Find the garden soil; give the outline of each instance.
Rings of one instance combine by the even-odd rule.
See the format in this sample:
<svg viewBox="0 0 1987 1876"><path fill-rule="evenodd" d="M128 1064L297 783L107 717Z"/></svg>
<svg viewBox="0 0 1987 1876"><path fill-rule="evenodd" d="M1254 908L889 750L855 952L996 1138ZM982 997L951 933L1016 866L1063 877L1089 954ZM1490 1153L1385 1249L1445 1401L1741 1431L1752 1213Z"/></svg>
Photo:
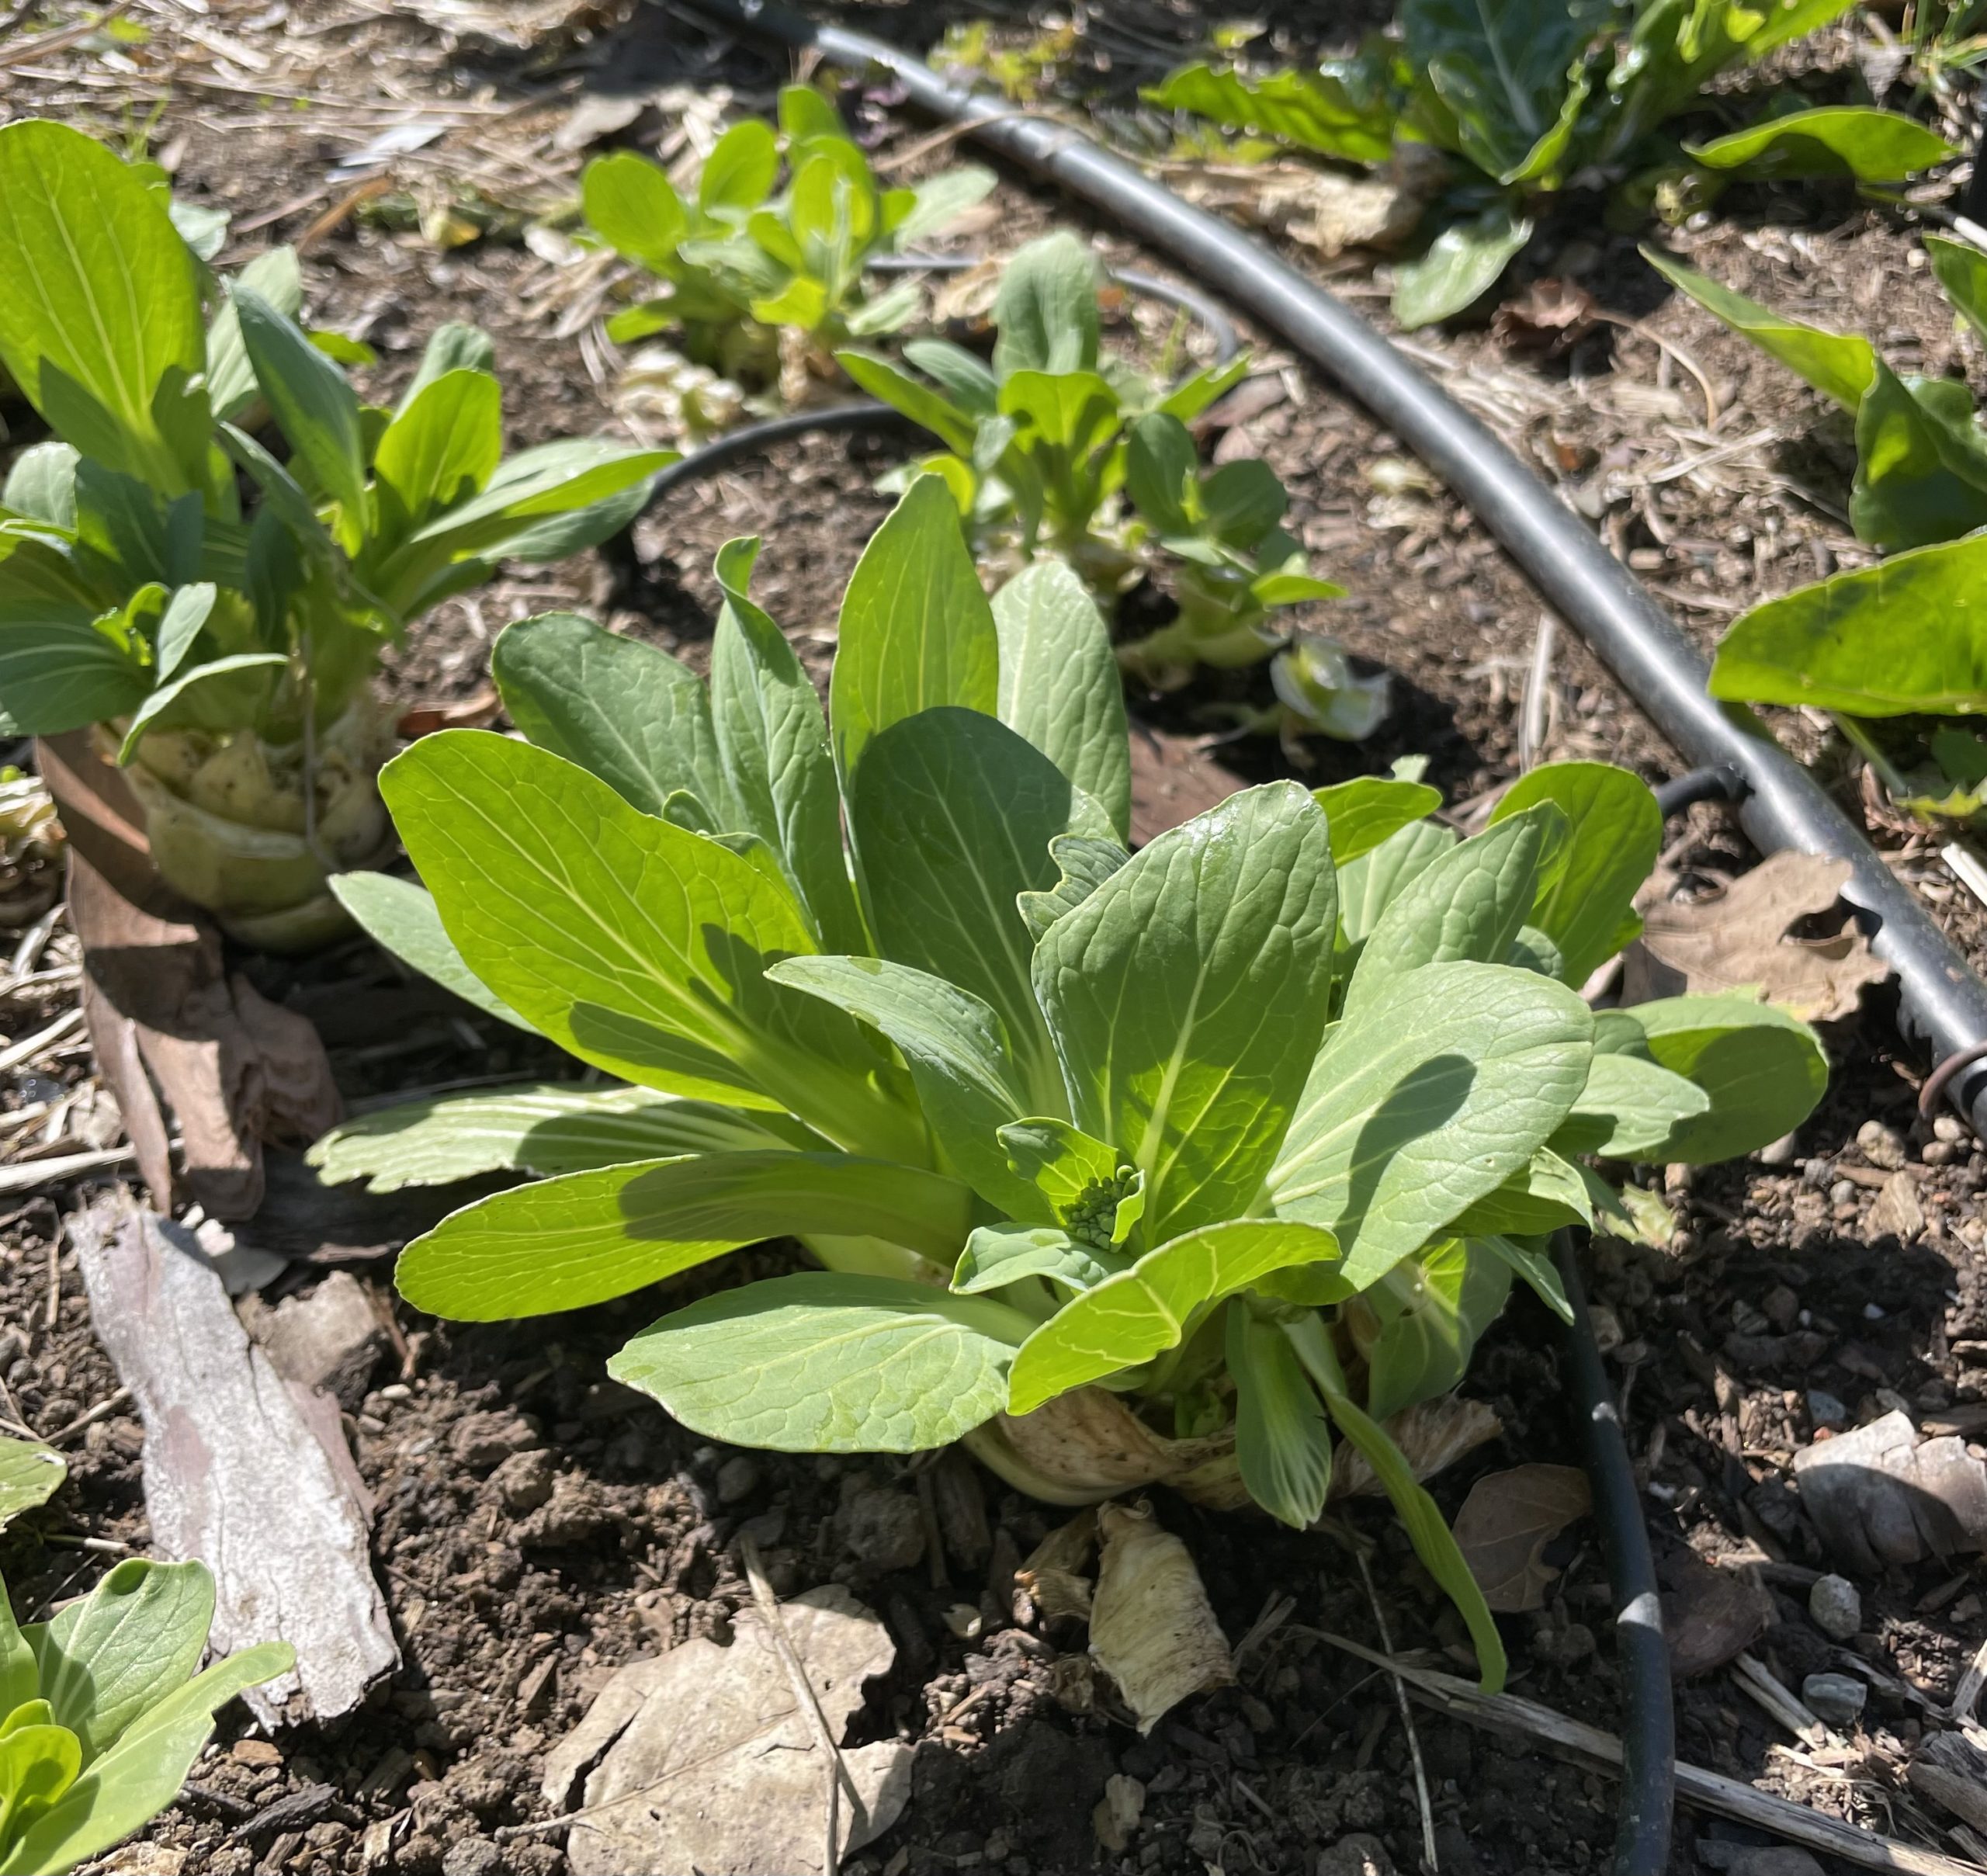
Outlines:
<svg viewBox="0 0 1987 1876"><path fill-rule="evenodd" d="M782 1267L779 1247L736 1257L653 1293L521 1327L442 1323L396 1300L362 1222L342 1232L390 1332L344 1425L376 1507L374 1553L405 1666L343 1725L268 1738L232 1709L181 1803L106 1862L127 1876L556 1876L565 1855L538 1786L546 1753L619 1667L695 1638L727 1639L749 1599L739 1540L750 1536L775 1590L844 1584L889 1625L897 1664L871 1688L850 1742L900 1739L914 1748L913 1795L900 1822L844 1865L851 1876L1353 1876L1423 1863L1423 1820L1409 1736L1391 1683L1326 1638L1392 1645L1438 1666L1460 1665L1462 1630L1382 1509L1302 1534L1156 1495L1158 1516L1190 1545L1240 1658L1239 1685L1188 1703L1140 1736L1083 1666L1083 1635L1016 1602L1014 1572L1061 1514L1024 1500L959 1457L940 1480L896 1462L743 1453L703 1442L604 1375L605 1358L635 1330L700 1288ZM1677 1227L1660 1249L1602 1241L1593 1277L1677 1628L1709 1658L1744 1638L1784 1684L1846 1656L1873 1684L1860 1724L1819 1751L1769 1718L1722 1663L1677 1684L1680 1753L1697 1763L1872 1828L1951 1851L1951 1820L1912 1795L1902 1776L1928 1703L1943 1701L1987 1633L1980 1578L1965 1558L1860 1580L1861 1617L1845 1651L1807 1614L1807 1586L1830 1562L1791 1483L1792 1458L1819 1427L1900 1408L1927 1430L1987 1431L1987 1257L1978 1203L1987 1158L1915 1117L1926 1064L1900 1049L1880 986L1854 1019L1829 1026L1836 1078L1821 1109L1771 1156L1692 1175L1666 1192ZM591 314L577 320L570 258L529 216L570 191L598 99L663 99L599 135L654 145L686 98L726 87L740 108L765 108L775 75L667 13L483 7L442 0L139 5L141 32L0 69L0 112L66 115L122 139L141 123L182 193L235 217L224 267L276 239L305 240L307 306L323 325L366 341L385 395L410 374L426 334L449 317L496 338L514 442L619 424L613 361ZM1495 321L1413 336L1414 352L1590 518L1706 647L1752 601L1860 560L1843 516L1852 452L1846 431L1790 376L1667 295L1594 203L1571 204L1527 260ZM1394 674L1385 728L1364 747L1235 740L1202 750L1250 779L1292 772L1321 784L1422 754L1459 803L1507 781L1524 754L1625 761L1653 780L1677 762L1499 550L1340 390L1263 344L1243 419L1211 432L1222 454L1267 457L1291 492L1290 524L1315 566L1350 590L1304 622ZM713 551L759 534L758 595L822 676L832 653L835 604L898 446L817 438L671 494L630 544L510 578L420 625L391 661L397 702L490 721L488 643L502 624L531 611L575 605L680 654L702 657L713 618ZM0 1410L63 1436L68 1484L0 1543L9 1586L23 1617L42 1615L146 1541L139 1430L92 1330L64 1219L89 1196L75 1181L0 1218ZM1822 324L1867 331L1894 362L1982 382L1971 342L1956 339L1906 221L1824 190L1742 197L1668 239L1694 266ZM1555 1876L1607 1865L1614 1787L1524 1741L1417 1712L1439 1867L1451 1876ZM551 1059L412 989L362 944L299 966L251 966L264 990L319 1018L349 1099L375 1101L466 1078L547 1070ZM1546 1553L1556 1573L1536 1612L1503 1618L1514 1689L1611 1730L1620 1714L1608 1589L1590 1523ZM1517 1299L1478 1355L1465 1390L1494 1406L1503 1427L1434 1488L1452 1514L1477 1477L1527 1462L1575 1459L1555 1330L1528 1296ZM1987 917L1939 859L1937 844L1866 800L1840 751L1813 723L1782 725L1982 965ZM1078 211L1006 178L962 244L997 255L1055 221L1082 229L1109 260L1151 264ZM1090 69L1108 113L1184 30L1159 9L1101 9ZM1261 674L1135 700L1150 749L1220 737ZM1667 858L1685 893L1709 892L1753 862L1722 809L1673 822ZM9 1034L27 1035L63 1008L71 941L59 935L41 966L48 986L0 987ZM1744 1867L1756 1832L1681 1815L1673 1867ZM853 99L882 153L950 160L883 94ZM410 116L439 134L391 160L383 188L335 165ZM9 1079L16 1107L88 1082L88 1053L73 1046ZM290 1250L316 1249L326 1235L307 1191L244 1232ZM1170 317L1127 302L1115 342L1165 355ZM1384 317L1384 276L1330 262L1362 310ZM438 245L439 210L452 204L491 231ZM1826 93L1857 50L1837 44L1808 80ZM308 1291L323 1265L293 1263L272 1294ZM409 1229L404 1210L378 1223L387 1251Z"/></svg>

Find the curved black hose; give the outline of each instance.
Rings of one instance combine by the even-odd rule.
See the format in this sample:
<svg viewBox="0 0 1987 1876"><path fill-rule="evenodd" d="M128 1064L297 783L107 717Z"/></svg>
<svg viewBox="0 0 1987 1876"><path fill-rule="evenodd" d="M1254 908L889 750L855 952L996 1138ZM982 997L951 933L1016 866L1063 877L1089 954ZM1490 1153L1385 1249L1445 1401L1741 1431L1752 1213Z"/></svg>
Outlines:
<svg viewBox="0 0 1987 1876"><path fill-rule="evenodd" d="M774 0L685 0L692 10L719 23L819 52L844 68L886 71L917 107L971 128L976 140L1104 211L1115 227L1161 251L1262 321L1338 382L1437 473L1510 553L1548 602L1611 668L1659 729L1692 765L1728 765L1744 778L1747 791L1739 811L1746 832L1763 853L1788 848L1850 862L1843 896L1858 909L1877 954L1895 968L1901 986L1899 1025L1938 1063L1987 1041L1987 989L1916 899L1808 772L1777 745L1752 713L1710 698L1704 661L1635 579L1496 435L1417 369L1378 331L1261 242L1184 201L1069 127L1018 114L1007 105L956 88L914 56L870 36L810 22ZM1987 1059L1971 1063L1949 1084L1954 1104L1987 1136Z"/></svg>
<svg viewBox="0 0 1987 1876"><path fill-rule="evenodd" d="M1567 1332L1568 1378L1617 1611L1617 1649L1623 1685L1621 1791L1613 1876L1663 1876L1668 1865L1674 1795L1675 1734L1670 1663L1654 1565L1638 1485L1615 1400L1592 1328L1573 1232L1563 1230L1555 1235L1555 1260L1574 1319Z"/></svg>
<svg viewBox="0 0 1987 1876"><path fill-rule="evenodd" d="M658 474L652 484L647 507L672 491L798 436L817 432L877 434L923 428L915 420L880 401L862 400L810 411L797 411L728 432L684 456ZM1133 270L1112 270L1110 278L1136 292L1175 306L1193 317L1208 332L1217 365L1229 364L1242 348L1240 335L1224 311L1194 289ZM874 271L959 271L979 264L980 257L909 254L882 258L870 265Z"/></svg>
<svg viewBox="0 0 1987 1876"><path fill-rule="evenodd" d="M1653 792L1665 820L1699 802L1716 800L1735 802L1743 798L1746 788L1744 777L1729 765L1712 764L1687 772L1655 787Z"/></svg>

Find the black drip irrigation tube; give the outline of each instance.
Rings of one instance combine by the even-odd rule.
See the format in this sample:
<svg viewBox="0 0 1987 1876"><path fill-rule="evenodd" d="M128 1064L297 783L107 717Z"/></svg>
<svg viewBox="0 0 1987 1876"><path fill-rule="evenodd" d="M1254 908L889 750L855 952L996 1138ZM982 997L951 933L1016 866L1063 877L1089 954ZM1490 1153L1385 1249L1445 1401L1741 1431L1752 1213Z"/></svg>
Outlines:
<svg viewBox="0 0 1987 1876"><path fill-rule="evenodd" d="M817 433L892 435L923 430L915 420L883 401L863 399L792 413L733 429L689 453L658 474L651 487L648 507L669 493L800 435ZM1134 293L1170 304L1193 318L1210 335L1216 364L1227 364L1242 350L1240 335L1223 310L1195 290L1132 270L1113 270L1110 279ZM872 265L873 272L961 272L980 264L980 257L910 254L888 257Z"/></svg>
<svg viewBox="0 0 1987 1876"><path fill-rule="evenodd" d="M869 36L811 22L775 0L677 0L713 23L818 54L849 70L887 71L914 106L963 127L984 146L1103 211L1115 227L1168 256L1279 335L1358 400L1462 499L1694 768L1658 792L1666 816L1698 799L1732 800L1747 835L1763 854L1790 849L1850 863L1844 894L1901 985L1899 1026L1934 1064L1927 1101L1943 1094L1987 1138L1987 989L1911 893L1812 777L1778 747L1752 713L1711 699L1705 663L1669 617L1583 522L1490 431L1406 359L1382 335L1261 243L1188 203L1077 131L955 86L914 56ZM1673 1801L1674 1732L1667 1656L1645 1520L1620 1419L1587 1314L1573 1239L1562 1233L1555 1249L1573 1314L1567 1367L1617 1604L1617 1641L1624 1682L1623 1795L1613 1867L1616 1876L1660 1876L1668 1861Z"/></svg>

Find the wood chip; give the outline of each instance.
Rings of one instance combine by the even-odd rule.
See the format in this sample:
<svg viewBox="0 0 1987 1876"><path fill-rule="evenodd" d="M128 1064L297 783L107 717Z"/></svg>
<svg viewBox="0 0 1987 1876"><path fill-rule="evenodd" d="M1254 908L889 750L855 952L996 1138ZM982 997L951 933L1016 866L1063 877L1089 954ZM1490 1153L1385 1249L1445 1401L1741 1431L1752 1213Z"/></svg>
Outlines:
<svg viewBox="0 0 1987 1876"><path fill-rule="evenodd" d="M134 1399L144 1427L144 1489L155 1554L169 1559L200 1559L213 1572L217 1593L211 1644L218 1656L268 1639L288 1640L296 1652L296 1670L244 1696L265 1725L332 1720L358 1708L373 1681L398 1666L399 1653L369 1556L369 1511L330 1396L292 1389L244 1331L219 1278L180 1226L132 1207L120 1194L101 1201L71 1222L96 1333Z"/></svg>

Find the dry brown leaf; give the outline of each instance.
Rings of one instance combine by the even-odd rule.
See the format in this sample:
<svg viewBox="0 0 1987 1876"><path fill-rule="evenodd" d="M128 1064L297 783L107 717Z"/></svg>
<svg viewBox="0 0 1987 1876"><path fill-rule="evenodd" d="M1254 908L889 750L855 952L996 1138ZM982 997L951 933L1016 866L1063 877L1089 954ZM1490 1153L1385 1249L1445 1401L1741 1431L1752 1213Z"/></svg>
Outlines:
<svg viewBox="0 0 1987 1876"><path fill-rule="evenodd" d="M1433 167L1411 154L1369 175L1358 177L1296 162L1271 162L1247 168L1197 168L1176 182L1181 193L1203 206L1235 214L1244 220L1295 240L1327 260L1351 248L1396 248L1411 237L1439 180Z"/></svg>
<svg viewBox="0 0 1987 1876"><path fill-rule="evenodd" d="M579 1725L547 1756L540 1789L554 1812L567 1812L584 1780L584 1805L573 1820L566 1853L577 1876L636 1876L656 1871L722 1871L731 1876L812 1876L824 1867L824 1766L811 1722L801 1712L773 1635L756 1607L734 1616L730 1647L701 1638L619 1669L605 1684ZM831 1736L839 1740L864 1701L865 1684L889 1670L896 1653L886 1626L841 1585L810 1590L781 1605L782 1622L814 1690ZM844 1750L848 1780L837 1814L839 1854L859 1849L894 1823L910 1794L911 1748L893 1739Z"/></svg>
<svg viewBox="0 0 1987 1876"><path fill-rule="evenodd" d="M1593 328L1597 305L1592 294L1576 284L1553 277L1536 280L1522 292L1501 303L1493 318L1493 334L1499 341L1517 348L1557 355L1564 352Z"/></svg>
<svg viewBox="0 0 1987 1876"><path fill-rule="evenodd" d="M1673 1675L1681 1679L1701 1675L1726 1665L1757 1641L1776 1618L1772 1599L1746 1573L1713 1567L1687 1548L1666 1556L1659 1569L1664 1590L1662 1603Z"/></svg>
<svg viewBox="0 0 1987 1876"><path fill-rule="evenodd" d="M1542 1561L1546 1545L1570 1524L1589 1514L1591 1503L1587 1479L1579 1468L1534 1462L1485 1476L1473 1486L1454 1524L1455 1538L1491 1610L1508 1614L1541 1608L1546 1589L1560 1573Z"/></svg>
<svg viewBox="0 0 1987 1876"><path fill-rule="evenodd" d="M1783 851L1731 882L1721 895L1684 903L1669 900L1674 876L1659 871L1638 899L1646 928L1625 956L1625 1003L1677 994L1752 990L1808 1021L1834 1020L1853 1014L1864 986L1887 979L1891 969L1873 955L1866 938L1849 921L1833 936L1813 939L1791 938L1789 930L1801 921L1831 912L1850 872L1849 862Z"/></svg>

